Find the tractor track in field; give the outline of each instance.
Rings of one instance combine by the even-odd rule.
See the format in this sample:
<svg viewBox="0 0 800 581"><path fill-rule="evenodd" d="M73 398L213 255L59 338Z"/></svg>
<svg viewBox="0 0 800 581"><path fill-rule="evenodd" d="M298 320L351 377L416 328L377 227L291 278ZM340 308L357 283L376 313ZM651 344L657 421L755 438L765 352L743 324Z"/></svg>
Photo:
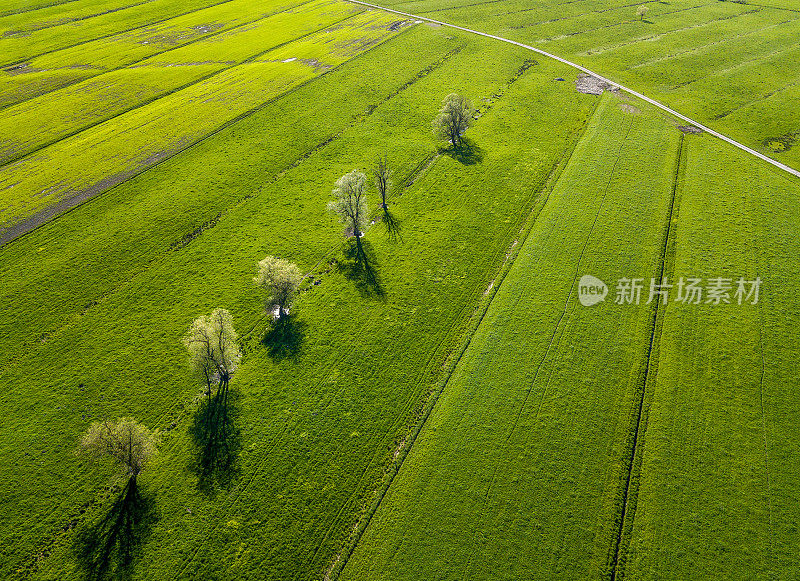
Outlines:
<svg viewBox="0 0 800 581"><path fill-rule="evenodd" d="M538 48L517 41L449 23L436 20L423 16L399 11L359 0L346 0L353 3L401 15L416 20L427 22L454 29L513 45L536 53L588 74L613 87L647 102L695 127L736 147L796 177L800 177L799 171L775 160L670 108L663 104L636 91L600 75L589 69L566 59Z"/></svg>
<svg viewBox="0 0 800 581"><path fill-rule="evenodd" d="M635 403L635 418L631 429L632 439L629 449L623 459L625 475L617 519L618 526L612 542L610 569L610 581L619 581L624 578L625 567L638 499L638 490L643 454L643 445L648 423L649 400L656 381L658 369L658 357L664 314L663 308L659 308L663 300L659 297L652 302L650 322L650 339L644 356L640 376L637 381L637 399ZM663 238L659 264L655 278L663 284L665 275L671 276L674 259L675 232L672 225L679 207L678 199L681 186L683 163L686 153L685 146L686 136L682 133L677 153L676 167L671 196Z"/></svg>

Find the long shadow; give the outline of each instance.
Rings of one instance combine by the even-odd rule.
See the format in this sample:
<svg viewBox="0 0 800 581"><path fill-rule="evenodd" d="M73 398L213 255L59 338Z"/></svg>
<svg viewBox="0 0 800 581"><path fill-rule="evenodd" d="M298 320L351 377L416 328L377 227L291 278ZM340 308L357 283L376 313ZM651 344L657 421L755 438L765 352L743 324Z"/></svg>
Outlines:
<svg viewBox="0 0 800 581"><path fill-rule="evenodd" d="M136 479L131 478L105 515L97 522L87 523L77 535L75 545L75 552L79 566L85 579L92 580L130 578L135 561L140 553L140 549L157 517L154 500L139 490Z"/></svg>
<svg viewBox="0 0 800 581"><path fill-rule="evenodd" d="M301 320L297 319L294 313L290 315L285 315L282 319L275 321L267 331L262 339L262 343L268 350L269 355L275 359L280 360L288 358L294 358L300 350L304 341L307 324Z"/></svg>
<svg viewBox="0 0 800 581"><path fill-rule="evenodd" d="M463 136L460 145L452 146L444 152L454 159L465 165L474 165L483 161L486 152L469 137Z"/></svg>
<svg viewBox="0 0 800 581"><path fill-rule="evenodd" d="M343 273L345 277L355 283L356 287L363 296L384 299L385 291L379 279L375 254L370 243L362 239L359 243L352 239L348 239L344 254L344 260L340 261L337 266L338 270Z"/></svg>
<svg viewBox="0 0 800 581"><path fill-rule="evenodd" d="M399 222L391 213L388 208L384 208L382 219L390 239L393 243L399 239L402 241L402 236L400 235L401 227Z"/></svg>
<svg viewBox="0 0 800 581"><path fill-rule="evenodd" d="M198 489L207 494L213 494L217 488L227 487L231 481L235 479L239 471L238 460L241 447L241 434L238 425L239 407L238 403L239 397L238 392L227 389L212 396L202 400L194 416L193 422L189 428L189 433L195 446L196 450L191 466L192 470L198 477Z"/></svg>

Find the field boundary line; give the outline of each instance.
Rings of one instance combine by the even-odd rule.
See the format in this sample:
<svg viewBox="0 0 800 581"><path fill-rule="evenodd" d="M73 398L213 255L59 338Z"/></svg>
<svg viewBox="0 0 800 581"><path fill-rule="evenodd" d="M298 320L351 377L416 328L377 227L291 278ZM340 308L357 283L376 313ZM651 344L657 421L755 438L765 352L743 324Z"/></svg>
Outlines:
<svg viewBox="0 0 800 581"><path fill-rule="evenodd" d="M537 53L548 58L555 60L592 76L614 88L632 95L706 132L796 177L800 177L800 172L757 151L682 114L653 99L625 86L600 75L587 68L551 53L520 42L487 33L413 14L407 13L358 0L347 0L349 2L397 14L418 20L431 23L514 45Z"/></svg>
<svg viewBox="0 0 800 581"><path fill-rule="evenodd" d="M665 314L664 308L659 308L662 300L657 297L652 306L649 324L650 336L642 367L635 385L635 418L632 432L632 441L629 450L625 450L627 467L623 488L617 528L613 545L612 560L610 564L610 581L624 580L628 549L633 531L633 523L638 502L639 483L643 458L643 446L649 419L649 409L648 392L654 390L658 372L660 345ZM661 285L666 274L671 275L674 268L674 256L675 232L673 221L680 206L679 196L682 194L684 166L688 154L686 150L686 134L681 134L675 162L675 169L669 206L667 211L657 275Z"/></svg>

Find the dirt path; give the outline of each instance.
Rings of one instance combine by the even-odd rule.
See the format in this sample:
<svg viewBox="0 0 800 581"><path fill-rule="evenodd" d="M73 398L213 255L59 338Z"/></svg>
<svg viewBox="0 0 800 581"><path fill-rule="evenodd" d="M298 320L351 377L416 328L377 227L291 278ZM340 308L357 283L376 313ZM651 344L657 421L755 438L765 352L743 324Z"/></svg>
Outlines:
<svg viewBox="0 0 800 581"><path fill-rule="evenodd" d="M650 98L640 93L604 77L582 66L555 55L534 47L515 41L494 35L425 17L403 12L358 0L347 0L352 3L401 15L409 18L455 29L514 45L537 53L560 62L594 77L612 87L630 94L651 104L663 110L693 126L698 128L794 176L800 177L800 172L705 126Z"/></svg>

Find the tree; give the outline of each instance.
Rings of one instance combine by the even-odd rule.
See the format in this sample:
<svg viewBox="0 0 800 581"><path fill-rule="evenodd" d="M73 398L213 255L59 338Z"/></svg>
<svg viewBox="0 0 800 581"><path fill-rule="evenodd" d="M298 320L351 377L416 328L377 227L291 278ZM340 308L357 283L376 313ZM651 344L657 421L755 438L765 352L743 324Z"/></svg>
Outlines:
<svg viewBox="0 0 800 581"><path fill-rule="evenodd" d="M387 204L386 200L388 191L391 185L391 171L389 168L387 156L383 156L378 158L372 170L373 175L376 187L381 197L382 207L385 212L387 209Z"/></svg>
<svg viewBox="0 0 800 581"><path fill-rule="evenodd" d="M443 139L447 139L455 147L459 147L462 143L462 135L469 128L474 111L469 100L459 94L453 93L443 99L443 104L437 116L433 122L434 131Z"/></svg>
<svg viewBox="0 0 800 581"><path fill-rule="evenodd" d="M112 458L115 463L125 468L127 474L133 483L144 469L150 460L157 452L157 446L159 442L159 435L157 431L151 431L146 427L129 417L123 417L114 422L110 422L106 420L93 422L82 438L80 448L82 452L97 458L106 457Z"/></svg>
<svg viewBox="0 0 800 581"><path fill-rule="evenodd" d="M193 365L200 371L206 382L207 388L207 394L210 398L212 383L218 382L218 388L217 393L227 393L229 381L241 358L241 352L237 342L238 336L233 327L231 314L227 310L219 308L212 311L211 316L201 316L194 320L183 340L184 344L188 349Z"/></svg>
<svg viewBox="0 0 800 581"><path fill-rule="evenodd" d="M640 5L637 9L637 15L641 18L639 19L643 21L643 20L646 15L648 11L648 7L645 5Z"/></svg>
<svg viewBox="0 0 800 581"><path fill-rule="evenodd" d="M268 313L272 313L277 309L277 317L279 321L287 314L294 295L303 278L301 271L294 263L268 255L258 263L258 273L254 278L254 282L268 293L268 297L265 303L265 307Z"/></svg>
<svg viewBox="0 0 800 581"><path fill-rule="evenodd" d="M335 199L328 204L328 210L337 214L340 220L355 237L358 250L361 252L361 245L360 236L368 221L368 211L365 188L366 177L364 173L354 170L337 180L332 193Z"/></svg>

